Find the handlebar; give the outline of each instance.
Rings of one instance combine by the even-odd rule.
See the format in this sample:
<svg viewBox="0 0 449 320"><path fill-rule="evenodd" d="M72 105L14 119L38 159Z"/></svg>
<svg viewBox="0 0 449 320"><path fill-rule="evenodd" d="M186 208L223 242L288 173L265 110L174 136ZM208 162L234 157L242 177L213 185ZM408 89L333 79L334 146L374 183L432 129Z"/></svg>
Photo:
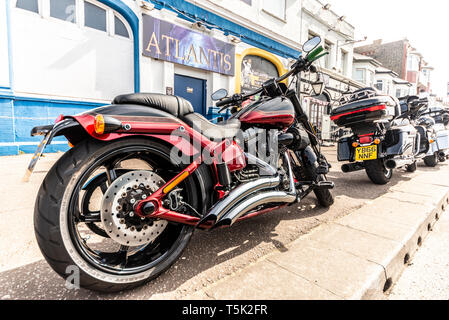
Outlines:
<svg viewBox="0 0 449 320"><path fill-rule="evenodd" d="M282 82L287 79L291 76L300 72L309 70L316 72L316 68L313 68L312 63L317 60L326 55L330 53L326 52L323 53L324 49L322 46L320 46L311 52L304 58L301 57L296 61L288 72L278 78L274 79L275 82L278 83ZM240 94L235 94L231 97L223 99L216 103L216 107L224 107L218 112L222 112L229 105L243 102L249 98L258 94L264 91L264 86L252 92L248 93L244 95Z"/></svg>

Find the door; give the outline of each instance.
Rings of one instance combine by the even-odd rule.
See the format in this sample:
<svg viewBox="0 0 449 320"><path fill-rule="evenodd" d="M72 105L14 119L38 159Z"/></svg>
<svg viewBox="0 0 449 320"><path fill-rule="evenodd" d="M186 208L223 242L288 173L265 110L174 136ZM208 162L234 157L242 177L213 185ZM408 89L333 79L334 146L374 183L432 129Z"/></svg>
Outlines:
<svg viewBox="0 0 449 320"><path fill-rule="evenodd" d="M175 74L174 88L174 94L187 100L191 103L195 111L196 112L205 115L206 111L206 80Z"/></svg>

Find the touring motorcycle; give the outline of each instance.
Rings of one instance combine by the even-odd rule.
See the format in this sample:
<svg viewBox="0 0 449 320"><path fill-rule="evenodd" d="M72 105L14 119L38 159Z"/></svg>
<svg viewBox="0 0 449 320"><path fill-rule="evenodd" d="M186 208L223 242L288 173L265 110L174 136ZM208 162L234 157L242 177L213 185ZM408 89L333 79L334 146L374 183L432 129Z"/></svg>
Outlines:
<svg viewBox="0 0 449 320"><path fill-rule="evenodd" d="M445 162L449 157L449 111L439 107L433 107L429 106L419 114L418 124L426 127L429 134L430 147L424 159L424 163L429 167L435 167L440 162Z"/></svg>
<svg viewBox="0 0 449 320"><path fill-rule="evenodd" d="M298 202L314 191L321 206L331 206L334 200L330 191L335 185L326 179L330 165L320 151L318 139L302 108L296 92L284 84L285 80L302 72L317 71L311 63L327 54L321 45L321 38L310 39L304 46L304 52L285 75L268 81L259 89L252 92L225 97L223 89L214 95L218 107L229 108L240 105L257 95L259 99L242 108L228 120L215 124L195 112L191 104L180 97L141 93L117 96L111 104L74 116L61 117L55 125L34 128L31 134L45 136L28 169L28 177L45 148L55 136L65 136L72 146L49 171L38 193L35 208L34 222L38 244L46 260L59 275L68 279L70 267L77 266L81 286L92 290L111 292L132 288L156 277L166 270L178 259L190 240L194 229L208 230L233 226L237 222Z"/></svg>
<svg viewBox="0 0 449 320"><path fill-rule="evenodd" d="M374 88L365 88L343 96L340 101L340 106L334 109L331 114L331 119L338 126L351 129L352 133L339 139L338 144L338 160L351 162L342 166L342 171L346 173L365 170L371 181L376 184L383 185L389 182L393 174L393 169L406 167L408 171L413 172L417 169L416 162L419 157L423 157L429 151L429 143L426 130L420 126L415 126L411 118L415 115L425 106L425 102L418 99L412 98L401 104L397 98L381 94Z"/></svg>

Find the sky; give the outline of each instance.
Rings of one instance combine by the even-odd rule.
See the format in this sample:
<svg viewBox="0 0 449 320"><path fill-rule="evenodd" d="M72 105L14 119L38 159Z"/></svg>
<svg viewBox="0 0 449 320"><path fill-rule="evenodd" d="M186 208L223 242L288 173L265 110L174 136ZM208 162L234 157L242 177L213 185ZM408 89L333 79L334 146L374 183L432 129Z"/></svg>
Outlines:
<svg viewBox="0 0 449 320"><path fill-rule="evenodd" d="M449 0L375 0L320 0L323 4L330 3L332 11L341 16L346 16L346 20L356 28L356 40L363 39L366 35L368 40L355 45L371 44L374 40L382 39L386 42L407 38L413 47L423 54L425 60L435 68L432 77L431 87L433 92L442 97L447 97L449 75Z"/></svg>

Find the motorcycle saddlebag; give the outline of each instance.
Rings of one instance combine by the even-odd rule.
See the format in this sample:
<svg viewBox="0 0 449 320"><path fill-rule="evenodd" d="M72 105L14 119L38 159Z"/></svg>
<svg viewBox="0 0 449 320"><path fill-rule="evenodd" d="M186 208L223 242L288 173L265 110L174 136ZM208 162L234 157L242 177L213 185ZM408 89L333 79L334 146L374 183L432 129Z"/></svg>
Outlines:
<svg viewBox="0 0 449 320"><path fill-rule="evenodd" d="M439 151L441 151L449 149L449 130L443 130L441 131L437 131L437 142Z"/></svg>
<svg viewBox="0 0 449 320"><path fill-rule="evenodd" d="M351 148L352 139L349 137L342 137L342 138L338 140L338 152L337 150L338 161L351 161L354 156L352 155Z"/></svg>
<svg viewBox="0 0 449 320"><path fill-rule="evenodd" d="M390 130L388 130L385 139L386 154L389 156L410 156L414 154L416 149L416 145L417 133L416 129L412 125L403 126L395 127Z"/></svg>
<svg viewBox="0 0 449 320"><path fill-rule="evenodd" d="M381 121L390 121L396 116L400 115L400 107L398 101L390 96L384 95L376 95L372 93L371 95L367 95L361 96L361 100L357 97L341 101L341 106L334 109L331 114L331 119L337 126L351 128L364 123L368 124Z"/></svg>

